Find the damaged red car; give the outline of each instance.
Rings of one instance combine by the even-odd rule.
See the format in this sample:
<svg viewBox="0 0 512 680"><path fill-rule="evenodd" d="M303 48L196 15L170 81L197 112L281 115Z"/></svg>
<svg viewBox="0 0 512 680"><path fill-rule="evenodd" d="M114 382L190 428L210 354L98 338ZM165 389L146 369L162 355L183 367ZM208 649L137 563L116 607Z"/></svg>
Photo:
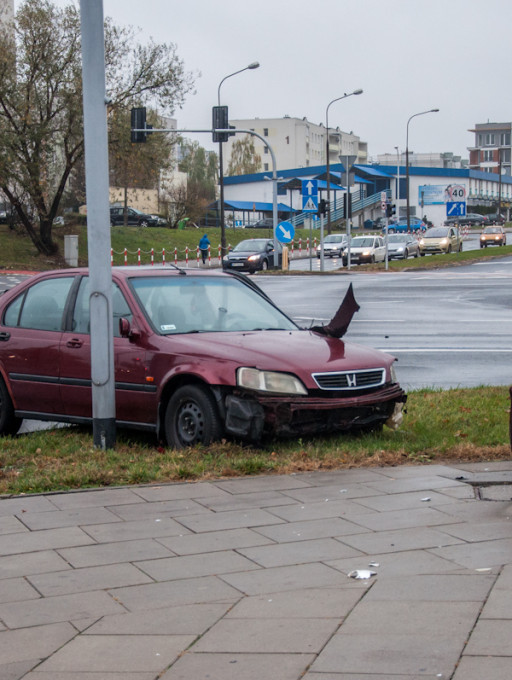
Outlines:
<svg viewBox="0 0 512 680"><path fill-rule="evenodd" d="M173 448L181 448L199 443L207 444L226 436L256 442L271 436L287 436L380 428L386 422L396 427L407 396L396 381L393 356L340 339L357 307L351 292L331 323L317 328L301 329L275 305L258 286L242 274L168 267L124 267L112 269L116 416L116 425L150 431ZM0 299L0 435L16 434L23 418L82 424L92 423L92 404L89 313L89 280L86 268L40 273L5 293Z"/></svg>

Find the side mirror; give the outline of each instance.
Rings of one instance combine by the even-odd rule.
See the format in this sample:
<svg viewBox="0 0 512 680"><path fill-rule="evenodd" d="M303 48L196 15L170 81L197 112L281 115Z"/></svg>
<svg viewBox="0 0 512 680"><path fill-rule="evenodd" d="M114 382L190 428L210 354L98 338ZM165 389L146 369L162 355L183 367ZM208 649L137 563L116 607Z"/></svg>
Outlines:
<svg viewBox="0 0 512 680"><path fill-rule="evenodd" d="M132 330L129 320L122 316L119 320L119 331L120 337L127 338L132 341L137 340L140 336L139 330Z"/></svg>

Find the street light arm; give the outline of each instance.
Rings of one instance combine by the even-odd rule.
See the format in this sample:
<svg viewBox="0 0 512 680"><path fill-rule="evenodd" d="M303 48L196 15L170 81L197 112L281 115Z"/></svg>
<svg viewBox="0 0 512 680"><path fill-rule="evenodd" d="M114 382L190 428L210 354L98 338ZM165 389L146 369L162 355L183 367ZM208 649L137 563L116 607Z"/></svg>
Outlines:
<svg viewBox="0 0 512 680"><path fill-rule="evenodd" d="M260 67L259 62L253 62L247 66L228 75L223 78L220 82L218 88L218 104L220 107L220 95L221 87L224 81L231 77L236 75L246 70L252 70Z"/></svg>

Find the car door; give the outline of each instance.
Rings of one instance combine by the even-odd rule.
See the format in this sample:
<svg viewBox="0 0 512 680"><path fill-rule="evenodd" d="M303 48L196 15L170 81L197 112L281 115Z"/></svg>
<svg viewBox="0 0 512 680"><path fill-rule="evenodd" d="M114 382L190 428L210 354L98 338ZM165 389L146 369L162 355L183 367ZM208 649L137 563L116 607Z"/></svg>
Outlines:
<svg viewBox="0 0 512 680"><path fill-rule="evenodd" d="M70 276L53 276L38 281L21 293L6 309L3 320L2 335L7 351L3 353L2 366L11 389L16 410L25 416L37 418L37 414L58 414L63 412L60 378L60 347L65 309L72 285L76 277Z"/></svg>
<svg viewBox="0 0 512 680"><path fill-rule="evenodd" d="M385 259L385 245L384 241L381 237L377 237L375 241L375 260L378 261L384 261Z"/></svg>
<svg viewBox="0 0 512 680"><path fill-rule="evenodd" d="M116 416L117 422L138 423L156 423L156 387L146 381L147 352L140 342L119 335L119 318L126 318L131 324L133 320L133 312L117 284L113 283L112 301L113 305L113 316ZM84 276L79 284L70 318L69 329L64 331L62 339L61 369L62 397L66 415L78 419L92 417L91 354L89 315L89 278Z"/></svg>

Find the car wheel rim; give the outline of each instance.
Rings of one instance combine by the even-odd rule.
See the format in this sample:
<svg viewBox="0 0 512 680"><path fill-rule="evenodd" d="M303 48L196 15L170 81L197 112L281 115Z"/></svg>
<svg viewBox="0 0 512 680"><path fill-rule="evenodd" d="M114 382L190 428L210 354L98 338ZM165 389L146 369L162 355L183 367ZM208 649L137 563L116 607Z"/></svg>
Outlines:
<svg viewBox="0 0 512 680"><path fill-rule="evenodd" d="M191 445L201 440L204 430L204 419L202 411L196 402L192 401L188 401L181 406L177 419L176 426L177 434L180 441L186 445Z"/></svg>

